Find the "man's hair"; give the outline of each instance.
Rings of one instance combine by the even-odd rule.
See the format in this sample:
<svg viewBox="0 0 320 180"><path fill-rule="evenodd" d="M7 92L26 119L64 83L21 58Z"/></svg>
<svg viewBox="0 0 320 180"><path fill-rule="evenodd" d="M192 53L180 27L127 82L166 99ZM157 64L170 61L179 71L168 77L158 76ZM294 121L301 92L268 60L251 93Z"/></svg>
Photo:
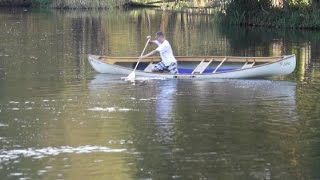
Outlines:
<svg viewBox="0 0 320 180"><path fill-rule="evenodd" d="M159 30L156 34L157 36L161 36L164 37L164 33L160 31Z"/></svg>

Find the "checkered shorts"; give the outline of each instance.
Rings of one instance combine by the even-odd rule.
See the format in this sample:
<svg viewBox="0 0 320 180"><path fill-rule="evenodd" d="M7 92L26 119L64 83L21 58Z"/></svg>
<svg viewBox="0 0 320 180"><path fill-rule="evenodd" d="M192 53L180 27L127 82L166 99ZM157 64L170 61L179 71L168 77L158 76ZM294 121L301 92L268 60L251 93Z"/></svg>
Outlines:
<svg viewBox="0 0 320 180"><path fill-rule="evenodd" d="M154 72L160 72L167 71L173 74L178 74L177 63L173 62L168 65L170 66L164 66L166 65L162 62L160 62L154 66L152 70Z"/></svg>

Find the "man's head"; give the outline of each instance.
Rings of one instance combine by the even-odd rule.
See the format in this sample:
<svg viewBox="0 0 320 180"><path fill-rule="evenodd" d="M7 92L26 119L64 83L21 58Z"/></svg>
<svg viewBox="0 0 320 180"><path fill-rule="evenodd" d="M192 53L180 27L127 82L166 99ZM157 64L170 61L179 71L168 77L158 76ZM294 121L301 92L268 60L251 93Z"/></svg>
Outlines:
<svg viewBox="0 0 320 180"><path fill-rule="evenodd" d="M156 33L156 37L158 41L162 43L165 39L164 33L160 31Z"/></svg>

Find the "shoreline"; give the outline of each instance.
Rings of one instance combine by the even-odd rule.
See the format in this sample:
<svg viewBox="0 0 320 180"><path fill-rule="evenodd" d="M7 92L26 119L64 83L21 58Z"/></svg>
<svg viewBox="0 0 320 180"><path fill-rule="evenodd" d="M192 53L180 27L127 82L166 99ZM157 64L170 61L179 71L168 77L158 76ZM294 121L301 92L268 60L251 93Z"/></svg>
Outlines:
<svg viewBox="0 0 320 180"><path fill-rule="evenodd" d="M275 29L285 28L286 29L315 30L314 31L320 30L320 10L300 9L293 9L285 10L277 8L272 8L262 11L245 11L241 13L236 7L232 7L223 12L218 10L213 7L191 7L176 5L176 7L169 5L171 2L165 3L158 1L142 3L134 1L117 0L99 1L81 1L78 3L74 3L66 1L56 0L53 2L50 0L11 0L13 1L0 0L0 9L4 9L25 8L29 10L32 9L45 9L68 10L104 10L117 8L118 9L135 9L139 8L148 9L158 9L172 11L187 12L203 14L210 16L212 16L212 21L224 25L235 25L243 27L261 27Z"/></svg>

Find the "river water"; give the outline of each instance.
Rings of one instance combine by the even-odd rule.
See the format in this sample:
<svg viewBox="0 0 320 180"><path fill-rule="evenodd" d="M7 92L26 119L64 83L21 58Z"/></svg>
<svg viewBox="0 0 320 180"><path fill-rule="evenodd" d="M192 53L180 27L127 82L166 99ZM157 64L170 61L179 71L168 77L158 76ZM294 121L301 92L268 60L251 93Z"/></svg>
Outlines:
<svg viewBox="0 0 320 180"><path fill-rule="evenodd" d="M214 23L212 16L151 10L73 11L44 11L16 9L8 10L1 9L0 16L0 179L201 179L291 179L320 179L320 52L319 48L320 32L254 28L224 27ZM175 55L215 55L264 56L297 54L297 67L294 73L288 76L269 79L241 80L141 80L135 85L124 82L117 76L98 74L94 72L87 61L87 54L101 54L113 56L138 56L143 48L148 34L153 34L159 30L164 31L172 45ZM148 52L155 47L148 47Z"/></svg>

